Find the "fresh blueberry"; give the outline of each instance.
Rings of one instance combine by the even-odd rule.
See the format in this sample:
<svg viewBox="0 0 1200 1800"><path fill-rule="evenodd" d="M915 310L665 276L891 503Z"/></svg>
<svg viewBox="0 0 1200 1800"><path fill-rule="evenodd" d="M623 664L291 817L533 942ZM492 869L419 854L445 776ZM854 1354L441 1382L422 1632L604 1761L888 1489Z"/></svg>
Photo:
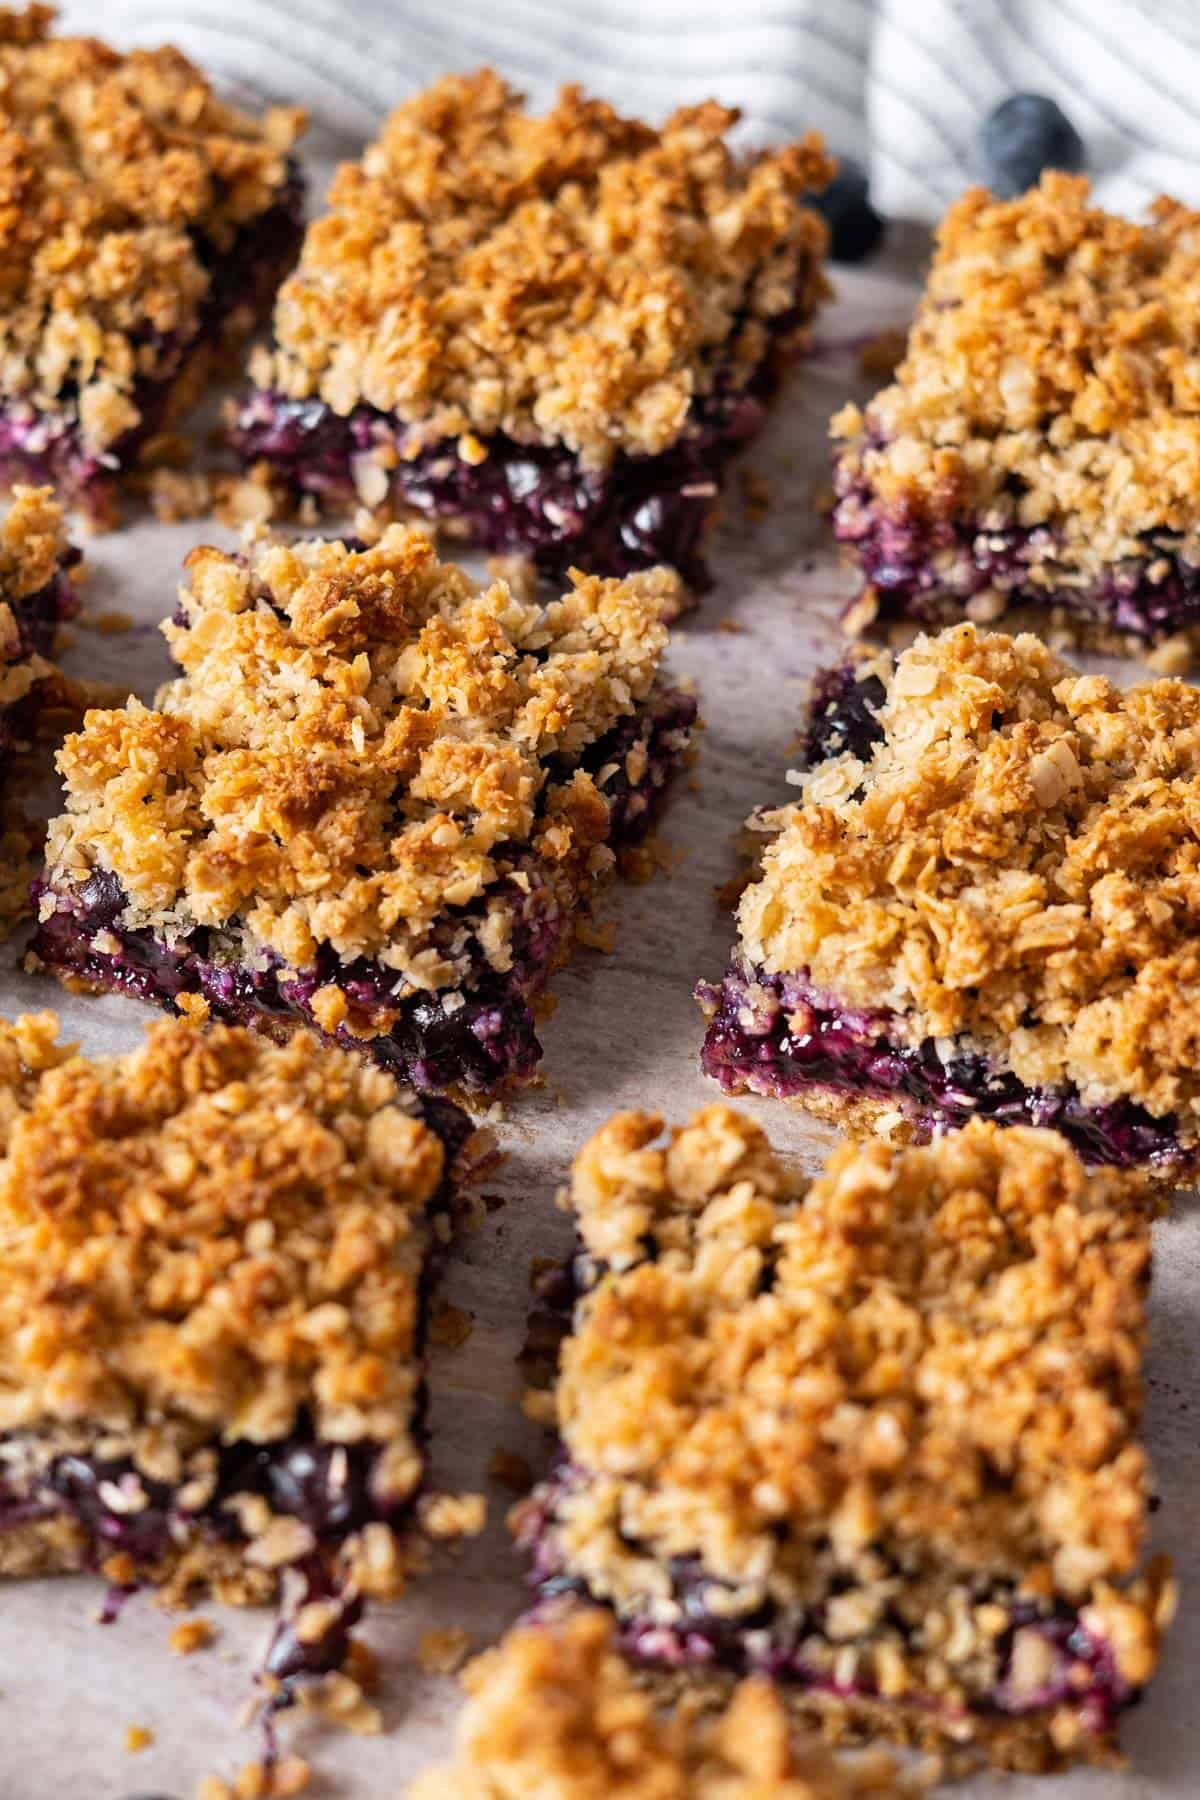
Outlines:
<svg viewBox="0 0 1200 1800"><path fill-rule="evenodd" d="M838 159L838 170L830 184L810 202L828 223L831 235L830 253L833 260L848 263L860 262L878 245L883 233L883 220L870 204L866 171L853 158L844 155Z"/></svg>
<svg viewBox="0 0 1200 1800"><path fill-rule="evenodd" d="M982 127L981 142L985 177L994 194L1002 198L1013 198L1034 185L1047 167L1075 172L1084 167L1084 142L1054 99L1033 93L1019 93L1010 96L990 111Z"/></svg>

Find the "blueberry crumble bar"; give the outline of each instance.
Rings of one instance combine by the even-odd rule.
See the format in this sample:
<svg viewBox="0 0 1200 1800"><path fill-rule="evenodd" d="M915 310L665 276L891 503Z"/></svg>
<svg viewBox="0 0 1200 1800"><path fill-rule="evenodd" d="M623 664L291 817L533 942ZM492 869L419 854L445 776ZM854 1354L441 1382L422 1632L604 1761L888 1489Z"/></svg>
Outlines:
<svg viewBox="0 0 1200 1800"><path fill-rule="evenodd" d="M562 580L572 565L617 576L661 563L675 566L695 590L708 581L702 546L729 459L758 429L787 365L806 345L808 324L828 288L821 269L827 230L801 197L826 183L833 169L816 138L741 159L725 143L737 114L712 102L676 112L659 132L568 86L547 115L537 118L493 71L448 77L398 108L360 162L340 169L326 215L309 226L298 269L279 291L273 345L251 360L252 390L233 423L233 442L247 464L265 466L285 487L332 503L411 507L495 553L529 555L549 578Z"/></svg>
<svg viewBox="0 0 1200 1800"><path fill-rule="evenodd" d="M835 533L861 572L863 587L849 617L858 626L889 619L994 621L1013 605L1054 608L1080 639L1104 647L1137 648L1173 639L1172 655L1186 656L1200 624L1200 428L1194 384L1200 325L1193 297L1200 272L1199 215L1168 199L1158 200L1147 223L1133 223L1090 205L1087 179L1048 172L1036 189L1004 202L976 189L954 204L940 230L932 271L896 378L863 410L851 405L835 416Z"/></svg>
<svg viewBox="0 0 1200 1800"><path fill-rule="evenodd" d="M449 1233L454 1173L468 1123L448 1102L420 1102L380 1068L302 1033L282 1047L233 1026L204 1031L187 1020L157 1021L134 1053L89 1061L59 1042L53 1013L0 1022L0 1232L5 1246L0 1308L0 1573L11 1577L93 1570L119 1586L155 1585L172 1601L206 1590L233 1604L257 1604L295 1585L302 1599L282 1619L266 1665L279 1688L337 1666L366 1596L394 1594L419 1556L424 1470L421 1352L430 1256Z"/></svg>
<svg viewBox="0 0 1200 1800"><path fill-rule="evenodd" d="M1200 1170L1200 886L1193 821L1200 785L1200 693L1170 677L1121 691L1105 678L1081 673L1029 635L986 634L965 623L903 651L854 660L818 679L797 800L750 822L765 843L758 877L740 897L738 945L724 981L697 990L709 1019L701 1062L726 1089L787 1097L853 1131L881 1126L921 1138L975 1115L1061 1130L1086 1160L1144 1168L1166 1183L1192 1180Z"/></svg>
<svg viewBox="0 0 1200 1800"><path fill-rule="evenodd" d="M407 1800L608 1800L813 1800L881 1800L901 1794L891 1759L874 1755L838 1763L819 1745L800 1738L769 1682L756 1676L741 1683L727 1706L715 1714L682 1706L666 1716L635 1682L616 1648L611 1620L597 1608L515 1628L499 1646L474 1661L463 1677L470 1698L457 1728L456 1760L417 1779Z"/></svg>
<svg viewBox="0 0 1200 1800"><path fill-rule="evenodd" d="M1137 1176L1087 1169L1057 1133L976 1121L926 1147L842 1145L810 1187L778 1159L756 1123L718 1103L658 1144L662 1120L640 1111L616 1116L577 1158L569 1199L579 1230L573 1324L562 1346L554 1403L561 1450L553 1474L515 1513L545 1606L578 1595L613 1611L622 1649L662 1693L722 1687L749 1672L770 1675L793 1706L839 1739L869 1734L963 1747L964 1756L1029 1770L1112 1755L1120 1717L1153 1674L1174 1591L1164 1561L1139 1571L1150 1479L1138 1432L1150 1249L1148 1191Z"/></svg>
<svg viewBox="0 0 1200 1800"><path fill-rule="evenodd" d="M74 616L79 607L71 573L80 560L79 553L66 539L61 510L48 488L17 487L0 525L0 788L5 781L14 751L31 737L40 708L57 695L61 678L48 658L54 647L59 625Z"/></svg>
<svg viewBox="0 0 1200 1800"><path fill-rule="evenodd" d="M119 480L157 432L199 396L218 350L237 340L269 306L280 279L294 260L302 229L300 173L288 154L302 122L296 111L275 109L259 121L219 100L198 70L173 48L119 54L93 37L53 37L53 8L0 9L0 174L8 206L0 225L0 345L0 480L51 482L100 524L113 522Z"/></svg>
<svg viewBox="0 0 1200 1800"><path fill-rule="evenodd" d="M417 1088L476 1092L531 1075L541 1054L533 1008L620 850L644 834L688 741L696 703L662 678L663 616L679 585L666 570L610 581L576 575L569 592L547 606L519 599L502 580L480 589L460 568L439 562L426 533L394 524L370 547L326 539L289 544L261 536L242 556L194 550L177 618L163 629L184 674L161 691L156 706L92 712L59 753L67 810L50 828L32 960L85 987L119 990L187 1010L201 1000L215 1017L284 1031L297 1021L374 1055Z"/></svg>

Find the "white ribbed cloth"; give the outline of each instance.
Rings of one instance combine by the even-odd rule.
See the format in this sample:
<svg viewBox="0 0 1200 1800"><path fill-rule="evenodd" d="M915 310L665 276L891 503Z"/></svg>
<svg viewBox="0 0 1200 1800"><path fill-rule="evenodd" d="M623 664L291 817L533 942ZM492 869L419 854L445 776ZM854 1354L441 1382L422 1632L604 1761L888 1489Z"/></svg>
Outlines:
<svg viewBox="0 0 1200 1800"><path fill-rule="evenodd" d="M302 102L336 140L360 141L394 103L444 72L491 62L543 104L560 81L577 80L627 110L657 118L674 105L713 95L743 107L752 136L776 139L811 124L835 147L868 163L879 209L896 216L934 218L979 172L974 153L980 122L992 105L1016 89L1052 94L1084 137L1098 195L1116 210L1135 211L1159 191L1200 203L1200 9L1193 0L347 0L60 0L63 26L97 32L123 45L174 41L215 73L273 98Z"/></svg>

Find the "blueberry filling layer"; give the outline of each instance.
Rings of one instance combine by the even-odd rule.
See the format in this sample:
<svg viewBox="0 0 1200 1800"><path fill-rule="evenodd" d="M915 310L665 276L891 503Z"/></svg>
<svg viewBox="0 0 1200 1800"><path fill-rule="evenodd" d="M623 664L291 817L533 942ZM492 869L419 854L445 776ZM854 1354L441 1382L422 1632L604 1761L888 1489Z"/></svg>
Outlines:
<svg viewBox="0 0 1200 1800"><path fill-rule="evenodd" d="M147 323L137 346L155 351L155 372L137 377L131 397L140 419L132 430L100 454L89 449L82 440L77 392L72 385L63 389L53 410L39 410L19 398L0 403L0 476L7 485L21 481L55 485L77 500L92 494L100 511L115 474L133 465L142 446L166 423L173 383L194 351L220 343L232 319L243 312L260 317L295 258L303 228L303 184L298 165L290 164L288 178L273 206L240 228L228 249L219 250L199 234L193 234L197 253L209 271L210 281L194 332L188 337L161 333Z"/></svg>
<svg viewBox="0 0 1200 1800"><path fill-rule="evenodd" d="M70 1518L84 1535L91 1567L117 1551L127 1553L141 1569L152 1569L198 1533L210 1540L238 1543L243 1533L227 1502L237 1496L261 1496L275 1513L293 1518L309 1528L318 1544L334 1545L376 1519L395 1526L405 1523L411 1511L411 1496L389 1496L377 1478L383 1449L375 1444L334 1445L317 1440L303 1428L290 1438L267 1446L244 1442L213 1449L211 1476L178 1489L139 1471L133 1462L75 1454L59 1455L28 1481L6 1479L4 1450L20 1449L19 1438L0 1439L0 1529L62 1514ZM200 1488L199 1499L187 1498L194 1485Z"/></svg>
<svg viewBox="0 0 1200 1800"><path fill-rule="evenodd" d="M347 1000L354 1025L340 1024L332 1036L348 1047L366 1050L408 1084L427 1092L455 1088L478 1093L506 1079L531 1076L542 1053L532 1007L563 950L568 921L532 861L510 884L514 924L510 970L500 975L488 964L479 937L485 908L448 909L438 933L446 949L469 944L474 967L467 983L454 990L403 993L397 973L363 958L346 964L325 947L311 967L296 971L265 950L248 963L236 931L200 928L170 940L120 923L128 899L114 875L98 870L78 887L56 889L39 883L33 898L41 920L30 949L42 963L96 987L123 992L173 1009L182 994L202 994L216 1017L235 1023L300 1021L321 1032L319 993L336 986ZM687 695L668 692L590 747L580 764L598 777L605 772L612 848L629 845L645 833L695 717L695 702ZM632 750L645 749L638 780L629 775Z"/></svg>
<svg viewBox="0 0 1200 1800"><path fill-rule="evenodd" d="M982 596L1001 595L1004 604L1060 608L1118 633L1151 641L1200 625L1200 566L1182 556L1177 538L1159 540L1147 535L1144 553L1108 568L1090 583L1057 560L1055 531L1047 526L1032 528L981 518L954 520L928 518L909 510L885 507L858 474L837 472L839 498L833 517L835 537L850 548L876 601L879 619L904 617L936 625Z"/></svg>
<svg viewBox="0 0 1200 1800"><path fill-rule="evenodd" d="M852 1642L827 1635L827 1603L816 1603L801 1612L766 1601L749 1614L730 1609L731 1591L707 1575L695 1558L678 1558L667 1564L673 1620L639 1615L636 1603L621 1615L619 1642L632 1661L661 1670L723 1670L737 1677L760 1672L789 1685L855 1698L880 1699L880 1690L871 1672L871 1636ZM1084 1623L1078 1610L1061 1600L1036 1603L1018 1594L1012 1583L973 1582L967 1605L1000 1608L1006 1621L990 1643L986 1674L974 1673L964 1701L970 1713L1018 1717L1072 1705L1095 1736L1107 1736L1139 1694L1120 1674L1111 1644ZM586 1480L586 1474L565 1465L541 1492L538 1505L524 1514L520 1541L534 1556L533 1580L541 1603L560 1603L565 1595L596 1603L585 1582L565 1569L553 1527L556 1492ZM895 1603L883 1618L880 1637L908 1655L921 1655L923 1620L906 1620ZM1018 1639L1033 1634L1045 1647L1036 1681L1022 1678L1017 1660ZM947 1706L937 1694L907 1690L896 1703L926 1711ZM851 1576L832 1576L830 1601L854 1590ZM846 1676L846 1648L857 1652L853 1677Z"/></svg>
<svg viewBox="0 0 1200 1800"><path fill-rule="evenodd" d="M950 1050L929 1038L913 1048L888 1036L889 1016L846 1009L814 991L800 974L774 975L735 961L721 985L701 984L696 992L710 1020L701 1055L702 1069L728 1092L747 1091L789 1099L815 1087L896 1104L910 1115L924 1136L979 1115L1004 1125L1021 1124L1053 1128L1067 1138L1086 1161L1124 1167L1150 1165L1181 1175L1197 1161L1194 1151L1180 1143L1173 1117L1159 1119L1126 1098L1096 1106L1084 1102L1074 1086L1030 1087L968 1048Z"/></svg>
<svg viewBox="0 0 1200 1800"><path fill-rule="evenodd" d="M214 1447L203 1476L191 1475L181 1488L146 1476L132 1461L77 1453L56 1456L35 1475L20 1477L23 1447L19 1434L0 1439L0 1533L62 1516L71 1520L81 1534L83 1566L94 1571L118 1553L130 1559L136 1581L166 1567L173 1553L186 1550L199 1539L211 1545L247 1545L235 1506L251 1497L264 1501L276 1517L295 1521L311 1534L310 1546L288 1567L298 1590L282 1605L262 1671L271 1681L270 1713L292 1704L299 1684L345 1666L353 1626L364 1616L364 1599L338 1567L338 1548L363 1528L380 1522L402 1538L416 1527L416 1502L413 1493L390 1494L383 1479L385 1448L375 1443L333 1444L319 1440L303 1422L292 1437L267 1446L244 1442ZM310 1601L325 1601L319 1630L297 1630L298 1615Z"/></svg>
<svg viewBox="0 0 1200 1800"><path fill-rule="evenodd" d="M201 927L168 943L146 928L131 929L117 923L128 901L114 875L98 871L77 889L35 891L35 906L52 893L56 909L43 918L30 948L45 965L96 987L125 993L175 1010L181 994L202 994L215 1017L236 1024L300 1022L322 1032L312 1002L320 991L336 985L354 1008L356 1030L341 1024L331 1036L348 1047L364 1049L407 1083L425 1091L457 1087L477 1092L509 1076L520 1078L531 1074L540 1055L531 1003L553 967L563 923L544 890L513 898L527 909L508 974L492 973L479 951L476 977L469 988L397 996L397 973L363 958L346 964L325 948L312 966L297 972L267 951L257 954L253 965L238 960L235 936ZM447 928L470 927L467 918L447 914Z"/></svg>
<svg viewBox="0 0 1200 1800"><path fill-rule="evenodd" d="M483 460L466 461L453 438L418 448L414 432L395 416L362 404L343 417L319 399L295 400L261 389L246 401L230 434L233 447L246 465L264 461L293 487L337 506L355 505L361 494L355 476L363 468L386 471L387 491L394 500L432 518L458 521L474 543L493 554L530 554L543 574L560 581L575 563L596 574L621 576L662 563L675 567L695 593L712 585L702 546L730 459L760 430L806 314L800 306L768 323L769 347L747 383L736 389L721 385L694 401L681 436L671 448L653 457L620 453L607 471L590 471L564 446L522 444L501 433L487 438ZM811 277L806 270L797 290L803 292Z"/></svg>
<svg viewBox="0 0 1200 1800"><path fill-rule="evenodd" d="M814 680L802 750L802 766L806 769L843 754L852 755L864 763L870 760L875 745L883 740L884 732L877 715L887 693L882 679L874 674L859 674L852 661L821 670Z"/></svg>

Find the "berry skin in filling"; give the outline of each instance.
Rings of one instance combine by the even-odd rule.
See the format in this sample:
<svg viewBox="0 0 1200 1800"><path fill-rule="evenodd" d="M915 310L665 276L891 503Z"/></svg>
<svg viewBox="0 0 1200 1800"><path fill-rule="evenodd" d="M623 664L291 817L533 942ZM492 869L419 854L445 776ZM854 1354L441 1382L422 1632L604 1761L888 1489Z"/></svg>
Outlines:
<svg viewBox="0 0 1200 1800"><path fill-rule="evenodd" d="M720 1585L705 1577L694 1559L675 1558L670 1565L671 1593L681 1616L670 1625L629 1612L620 1621L619 1644L628 1659L647 1668L700 1672L719 1669L740 1678L757 1672L794 1687L820 1690L844 1697L879 1698L879 1690L869 1678L844 1681L825 1666L842 1646L825 1638L822 1606L797 1614L766 1604L753 1613L740 1615L710 1609L705 1595L720 1593ZM982 1588L975 1601L1003 1607L1009 1621L994 1646L996 1674L993 1684L967 1698L970 1713L1021 1716L1055 1709L1068 1702L1078 1707L1086 1728L1100 1738L1111 1733L1121 1713L1137 1702L1140 1694L1120 1675L1111 1645L1084 1625L1077 1610L1059 1601L1040 1606L1020 1597L1009 1587ZM564 1572L554 1546L553 1527L544 1517L540 1528L528 1527L520 1541L535 1554L534 1578L541 1604L559 1606L566 1595L596 1604L584 1581ZM1012 1678L1016 1635L1029 1631L1041 1638L1050 1652L1047 1676L1039 1685L1018 1687ZM934 1695L908 1694L900 1704L925 1708L939 1705ZM552 1508L553 1483L546 1508ZM824 1645L826 1656L813 1655Z"/></svg>
<svg viewBox="0 0 1200 1800"><path fill-rule="evenodd" d="M981 520L935 520L883 506L857 474L835 474L839 498L833 517L835 537L850 550L877 602L876 619L907 618L934 625L962 611L974 598L990 591L1002 595L1006 606L1059 607L1093 624L1150 642L1200 625L1200 566L1185 561L1173 546L1148 542L1143 556L1112 567L1090 586L1078 586L1063 569L1061 585L1056 582L1054 530L1050 527L990 526Z"/></svg>
<svg viewBox="0 0 1200 1800"><path fill-rule="evenodd" d="M932 1039L913 1048L887 1037L887 1016L843 1009L811 989L800 974L774 975L735 961L720 986L701 982L696 993L710 1020L701 1053L702 1069L729 1094L745 1091L791 1099L814 1087L896 1104L912 1117L924 1137L978 1115L1002 1123L1051 1127L1066 1137L1085 1161L1130 1168L1147 1164L1182 1177L1196 1162L1195 1153L1180 1142L1172 1118L1157 1119L1129 1099L1089 1107L1072 1086L1031 1088L968 1048L945 1057Z"/></svg>
<svg viewBox="0 0 1200 1800"><path fill-rule="evenodd" d="M473 463L460 457L455 439L408 452L409 430L394 416L362 404L343 417L319 399L294 400L262 389L250 394L231 432L232 445L246 467L262 461L293 487L341 508L357 505L356 465L382 451L391 497L428 517L459 521L474 544L492 554L530 554L545 577L561 581L574 563L603 576L624 576L662 563L676 568L693 593L703 593L713 582L702 548L730 459L760 431L789 357L788 341L802 320L799 308L771 322L772 346L748 383L737 391L720 388L696 401L684 432L671 448L655 457L619 454L606 472L589 472L565 446L523 445L500 433L487 439L484 459Z"/></svg>

